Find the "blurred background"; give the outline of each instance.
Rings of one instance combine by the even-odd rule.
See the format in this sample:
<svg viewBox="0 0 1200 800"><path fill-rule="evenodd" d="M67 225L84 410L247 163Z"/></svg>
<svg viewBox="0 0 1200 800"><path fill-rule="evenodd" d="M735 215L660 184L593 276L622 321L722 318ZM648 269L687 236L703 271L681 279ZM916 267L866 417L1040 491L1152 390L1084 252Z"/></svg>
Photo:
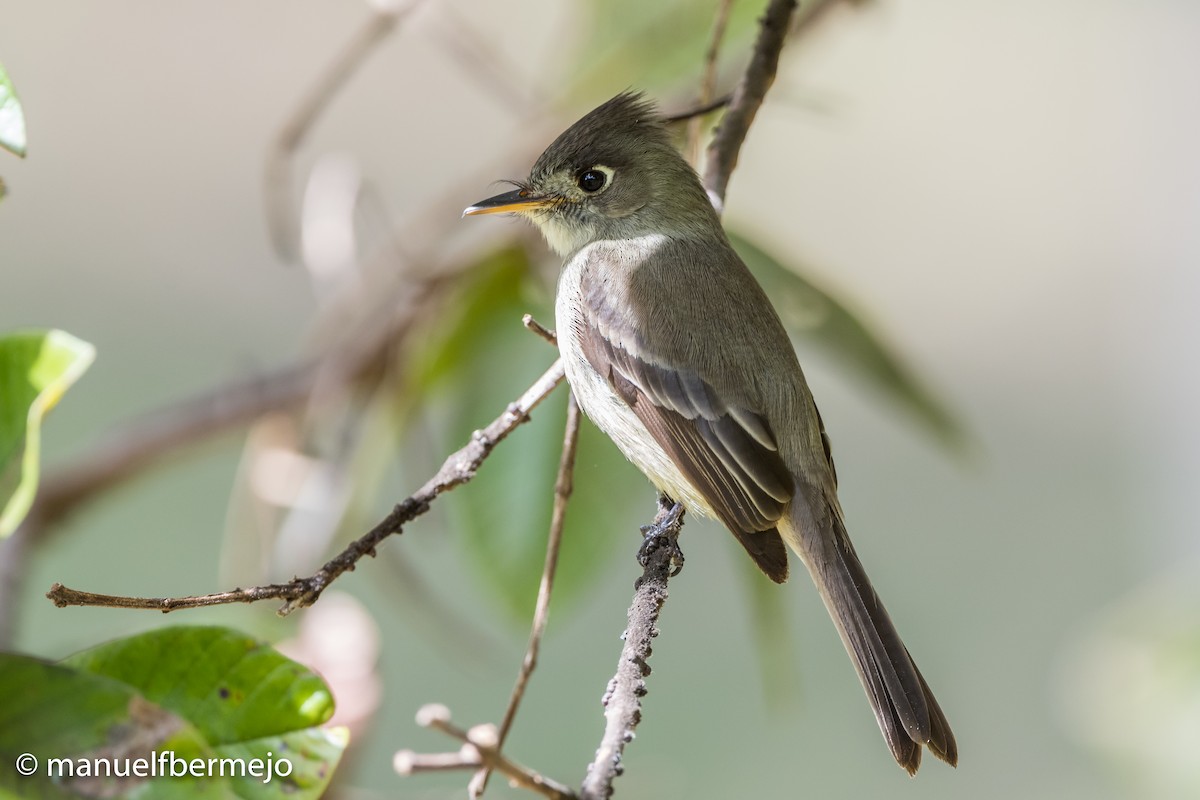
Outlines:
<svg viewBox="0 0 1200 800"><path fill-rule="evenodd" d="M797 346L832 439L850 531L879 592L953 724L962 756L957 771L930 760L912 781L893 765L836 633L804 574L777 589L749 572L736 542L712 523L687 523L687 568L671 585L638 737L628 750L618 797L1179 798L1200 796L1200 558L1198 541L1200 274L1200 5L1190 0L1049 0L1039 3L879 0L836 7L794 40L743 150L727 196L726 225L808 283L777 276L776 298L815 312L797 321ZM520 177L559 129L627 86L648 89L671 112L694 105L718 2L434 2L403 4L389 22L363 2L0 2L0 54L25 108L31 146L25 162L0 154L9 195L0 206L0 329L58 326L97 345L99 359L47 422L48 484L114 429L146 432L152 412L224 386L274 386L283 369L317 363L278 410L194 441L5 554L21 578L4 589L7 647L54 659L108 638L167 624L223 623L280 642L330 676L357 738L335 790L342 797L462 797L467 774L394 776L393 751L454 749L411 719L422 703L444 701L462 724L499 720L523 651L542 553L564 408L562 390L503 446L478 476L337 583L317 608L280 621L272 603L175 614L53 607L42 596L52 582L105 593L158 596L200 593L308 573L414 489L552 362L554 351L519 325L526 310L550 325L555 258L514 219L457 220L462 208L495 192L494 179ZM602 731L600 696L614 669L636 567L637 527L654 514L652 489L590 427L584 431L560 584L540 665L508 746L511 757L577 785ZM762 2L735 2L716 71L718 94L732 88L745 62ZM308 125L297 114L354 40L363 60ZM339 687L330 651L352 664ZM489 797L523 796L496 779Z"/></svg>

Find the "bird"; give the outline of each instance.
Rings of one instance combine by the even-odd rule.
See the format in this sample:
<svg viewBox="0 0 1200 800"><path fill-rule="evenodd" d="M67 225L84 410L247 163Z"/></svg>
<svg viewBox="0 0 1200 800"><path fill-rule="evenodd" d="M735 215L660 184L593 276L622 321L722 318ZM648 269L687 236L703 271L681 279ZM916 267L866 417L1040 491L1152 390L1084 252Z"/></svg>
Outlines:
<svg viewBox="0 0 1200 800"><path fill-rule="evenodd" d="M533 223L564 261L554 302L557 339L568 385L582 410L664 495L681 503L687 512L721 521L767 577L780 584L788 578L788 548L806 567L856 668L892 757L912 776L918 769L923 748L950 765L957 765L957 744L948 722L872 586L847 533L828 435L787 333L765 292L731 245L699 176L679 153L654 103L641 93L627 90L593 109L559 135L536 160L527 180L508 182L517 188L468 206L462 216L511 212Z"/></svg>

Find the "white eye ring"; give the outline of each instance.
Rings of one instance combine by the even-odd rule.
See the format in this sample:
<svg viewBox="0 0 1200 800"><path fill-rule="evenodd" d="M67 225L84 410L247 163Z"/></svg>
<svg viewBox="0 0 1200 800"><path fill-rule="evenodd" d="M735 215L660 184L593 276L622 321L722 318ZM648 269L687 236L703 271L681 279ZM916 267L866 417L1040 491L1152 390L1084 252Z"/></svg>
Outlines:
<svg viewBox="0 0 1200 800"><path fill-rule="evenodd" d="M611 168L603 165L595 165L580 172L576 178L576 184L581 191L590 194L598 193L609 186L614 172Z"/></svg>

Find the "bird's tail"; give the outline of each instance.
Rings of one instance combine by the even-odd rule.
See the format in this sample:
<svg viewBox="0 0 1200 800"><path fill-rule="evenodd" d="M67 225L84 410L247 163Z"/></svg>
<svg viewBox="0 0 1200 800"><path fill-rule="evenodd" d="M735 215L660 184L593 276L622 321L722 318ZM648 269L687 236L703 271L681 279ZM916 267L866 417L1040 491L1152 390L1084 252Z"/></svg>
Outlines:
<svg viewBox="0 0 1200 800"><path fill-rule="evenodd" d="M952 765L957 765L957 746L949 725L929 687L910 656L872 586L846 532L836 501L821 503L820 513L814 514L801 493L794 499L790 523L780 526L780 531L808 568L857 671L894 759L911 774L915 774L920 764L922 745L928 747L934 755Z"/></svg>

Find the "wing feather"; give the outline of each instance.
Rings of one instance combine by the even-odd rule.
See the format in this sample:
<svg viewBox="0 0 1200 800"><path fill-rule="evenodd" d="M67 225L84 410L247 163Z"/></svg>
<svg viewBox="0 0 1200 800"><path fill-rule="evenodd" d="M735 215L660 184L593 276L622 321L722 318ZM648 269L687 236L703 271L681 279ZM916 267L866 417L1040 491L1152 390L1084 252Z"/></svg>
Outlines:
<svg viewBox="0 0 1200 800"><path fill-rule="evenodd" d="M776 528L793 493L792 478L777 449L775 439L765 418L752 410L725 402L709 382L692 370L661 363L618 342L636 340L632 337L609 336L604 329L612 326L615 316L606 308L589 308L577 330L585 358L627 403L650 434L760 566L773 579L780 582L788 575L786 550ZM584 299L594 302L603 297L597 292L583 292Z"/></svg>

